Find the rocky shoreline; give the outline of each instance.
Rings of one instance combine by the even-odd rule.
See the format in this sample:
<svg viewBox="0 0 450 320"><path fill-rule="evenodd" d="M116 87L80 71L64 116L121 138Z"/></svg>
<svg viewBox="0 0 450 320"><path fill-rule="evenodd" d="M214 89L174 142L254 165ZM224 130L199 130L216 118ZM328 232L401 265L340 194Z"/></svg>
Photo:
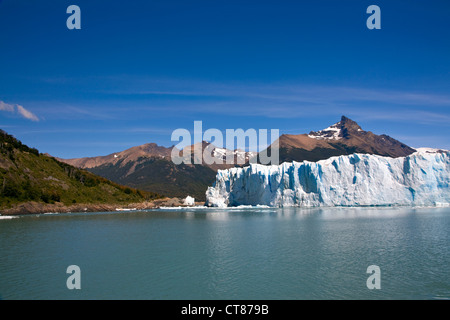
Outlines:
<svg viewBox="0 0 450 320"><path fill-rule="evenodd" d="M183 203L183 199L177 198L164 198L155 200L136 203L122 204L83 204L65 205L62 203L49 204L37 202L27 202L16 205L10 208L4 208L0 209L0 215L4 216L23 215L32 214L55 213L86 212L102 212L119 211L138 210L155 209L163 207L189 207ZM195 205L203 205L203 202L196 202Z"/></svg>

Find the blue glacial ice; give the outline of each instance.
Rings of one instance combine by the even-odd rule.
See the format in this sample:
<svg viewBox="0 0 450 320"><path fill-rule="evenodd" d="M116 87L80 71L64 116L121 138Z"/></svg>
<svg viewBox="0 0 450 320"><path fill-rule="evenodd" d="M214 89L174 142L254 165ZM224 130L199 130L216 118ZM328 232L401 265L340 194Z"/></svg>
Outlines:
<svg viewBox="0 0 450 320"><path fill-rule="evenodd" d="M437 152L419 151L409 156L394 158L365 154L354 154L346 156L333 157L316 162L287 162L280 165L267 166L255 164L242 168L234 168L218 171L214 185L208 188L206 195L206 205L212 207L223 207L245 205L265 205L275 207L297 206L304 207L330 206L447 206L450 202L450 152L444 151Z"/></svg>

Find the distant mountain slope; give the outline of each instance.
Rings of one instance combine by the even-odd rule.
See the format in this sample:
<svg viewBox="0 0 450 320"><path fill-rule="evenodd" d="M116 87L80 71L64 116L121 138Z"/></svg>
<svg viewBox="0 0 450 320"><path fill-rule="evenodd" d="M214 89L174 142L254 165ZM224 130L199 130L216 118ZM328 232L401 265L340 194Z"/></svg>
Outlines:
<svg viewBox="0 0 450 320"><path fill-rule="evenodd" d="M71 159L57 159L59 160L72 165L80 168L87 169L96 167L101 166L105 164L116 164L120 162L123 165L137 160L144 157L151 158L160 158L170 160L172 148L166 148L158 145L154 143L149 143L134 147L133 147L123 151L115 153L105 156L101 156L81 158Z"/></svg>
<svg viewBox="0 0 450 320"><path fill-rule="evenodd" d="M2 130L0 131L0 208L7 208L17 204L31 201L44 204L60 203L66 205L72 205L77 203L90 204L124 204L143 201L159 197L156 193L149 193L122 186L86 171L61 162L51 157L41 154L35 148L30 148Z"/></svg>
<svg viewBox="0 0 450 320"><path fill-rule="evenodd" d="M414 149L386 135L377 135L369 131L365 131L354 121L342 115L341 121L325 129L316 132L312 131L308 134L290 135L281 135L278 140L279 146L280 163L295 161L317 161L326 159L333 156L348 155L355 153L363 153L394 157L408 156L416 151ZM269 146L270 151L273 146Z"/></svg>
<svg viewBox="0 0 450 320"><path fill-rule="evenodd" d="M231 151L223 148L219 148L204 141L200 144L188 146L183 150L191 154L191 164L185 164L175 165L171 159L171 154L174 147L167 148L150 143L130 148L126 150L105 156L73 159L59 159L59 160L81 168L121 184L174 197L185 197L189 195L200 201L204 201L206 189L214 181L217 170L229 168L236 165L225 163L226 156L231 153L236 163L239 158L242 164L255 154L237 150ZM223 160L224 164L207 164L199 159L195 159L194 147L200 147L203 152L208 147L212 155Z"/></svg>
<svg viewBox="0 0 450 320"><path fill-rule="evenodd" d="M168 148L152 143L148 143L142 145L130 148L120 152L113 153L109 155L102 156L68 159L63 159L57 158L58 160L80 168L87 169L98 167L106 164L110 164L114 165L119 164L123 166L131 162L135 162L144 158L171 160L172 151L176 148L172 146ZM217 147L206 141L199 143L185 147L183 150L191 154L191 164L201 164L214 170L221 169L226 169L234 166L234 164L226 164L226 159L227 155L231 154L234 160L234 163L239 163L244 164L251 157L255 156L256 152L247 152L240 150L235 150L231 151L224 148ZM207 164L203 161L195 158L194 148L198 147L202 149L202 154L208 146L211 155L223 161L223 164L212 163L214 164ZM182 149L177 151L181 153Z"/></svg>
<svg viewBox="0 0 450 320"><path fill-rule="evenodd" d="M132 187L159 193L167 196L176 197L185 197L188 195L192 196L198 201L204 201L206 188L215 180L216 171L204 165L188 165L184 164L176 165L170 160L156 157L142 157L132 161L120 160L114 163L108 163L87 169L91 172L109 179L118 183Z"/></svg>

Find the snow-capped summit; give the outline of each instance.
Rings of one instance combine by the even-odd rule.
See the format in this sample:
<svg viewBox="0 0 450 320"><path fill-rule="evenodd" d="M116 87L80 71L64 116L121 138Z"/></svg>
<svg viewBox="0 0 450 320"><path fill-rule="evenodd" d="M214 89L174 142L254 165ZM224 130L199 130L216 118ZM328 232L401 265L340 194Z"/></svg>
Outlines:
<svg viewBox="0 0 450 320"><path fill-rule="evenodd" d="M341 139L341 129L337 126L339 125L335 124L325 129L315 132L309 132L308 137L316 139L332 139L337 140Z"/></svg>
<svg viewBox="0 0 450 320"><path fill-rule="evenodd" d="M342 115L341 121L338 122L325 129L316 132L312 131L308 134L308 137L320 140L324 139L325 140L340 140L346 135L348 136L350 132L361 132L363 131L357 123L350 119Z"/></svg>
<svg viewBox="0 0 450 320"><path fill-rule="evenodd" d="M284 134L280 136L277 142L268 148L270 151L274 146L278 146L280 163L292 161L317 161L329 158L333 156L348 155L355 153L363 153L394 157L408 156L416 150L395 139L383 134L379 135L364 130L354 121L344 116L342 116L340 121L322 130L316 131L312 131L308 134Z"/></svg>

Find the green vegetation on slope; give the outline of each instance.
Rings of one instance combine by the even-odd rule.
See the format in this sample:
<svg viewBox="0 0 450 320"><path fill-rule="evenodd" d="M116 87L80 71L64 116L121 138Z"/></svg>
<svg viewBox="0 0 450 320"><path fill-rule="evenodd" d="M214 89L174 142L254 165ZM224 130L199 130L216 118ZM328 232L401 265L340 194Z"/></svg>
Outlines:
<svg viewBox="0 0 450 320"><path fill-rule="evenodd" d="M59 202L65 205L71 205L76 203L95 204L123 204L155 199L162 197L155 193L138 190L120 185L86 171L58 161L51 157L39 153L36 149L28 147L4 131L0 129L0 208L7 208L19 203L31 201L46 203L55 203Z"/></svg>
<svg viewBox="0 0 450 320"><path fill-rule="evenodd" d="M132 187L155 192L174 197L185 197L188 195L192 196L198 201L206 201L205 193L208 186L211 186L215 180L216 172L207 166L199 165L188 165L184 164L176 165L170 160L154 158L140 158L135 162L124 163L120 160L115 164L105 164L88 170L97 175L102 176L118 183Z"/></svg>

